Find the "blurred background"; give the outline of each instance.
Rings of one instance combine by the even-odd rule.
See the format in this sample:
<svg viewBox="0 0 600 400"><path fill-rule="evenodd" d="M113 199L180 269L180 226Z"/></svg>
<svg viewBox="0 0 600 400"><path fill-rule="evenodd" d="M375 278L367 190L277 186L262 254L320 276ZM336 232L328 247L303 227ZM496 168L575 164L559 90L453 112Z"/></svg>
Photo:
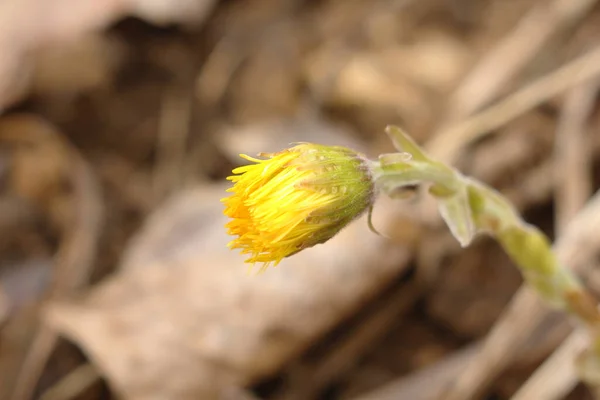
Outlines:
<svg viewBox="0 0 600 400"><path fill-rule="evenodd" d="M258 276L249 275L241 254L227 250L221 202L231 169L243 162L237 154L276 151L297 140L348 146L372 156L395 150L383 132L386 124L400 125L433 155L498 189L511 200L528 221L540 227L552 238L563 238L560 256L571 261L593 292L599 290L597 226L571 223L600 185L600 116L596 100L600 79L600 9L594 0L4 0L0 5L0 379L0 399L271 400L333 399L337 400L592 399L574 374L572 361L583 345L566 318L543 307L519 288L522 277L495 242L482 236L464 250L455 242L426 197L377 201L374 223L389 239L371 233L363 217L326 244L305 251ZM586 215L600 215L591 205Z"/></svg>

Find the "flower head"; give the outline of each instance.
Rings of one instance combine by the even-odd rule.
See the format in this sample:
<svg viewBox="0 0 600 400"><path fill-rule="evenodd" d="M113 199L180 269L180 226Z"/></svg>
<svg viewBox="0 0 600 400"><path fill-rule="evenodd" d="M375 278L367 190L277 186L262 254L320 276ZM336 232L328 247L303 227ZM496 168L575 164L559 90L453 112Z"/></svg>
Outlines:
<svg viewBox="0 0 600 400"><path fill-rule="evenodd" d="M327 241L372 204L374 188L368 161L359 154L348 148L303 143L274 154L260 154L264 159L258 159L243 155L239 156L254 163L233 170L234 175L227 178L235 184L228 191L234 194L222 200L226 206L224 214L233 219L226 224L229 234L238 237L229 243L229 247L242 249L242 254L250 254L247 263L263 262L265 267L272 263L277 264L284 258L312 246Z"/></svg>

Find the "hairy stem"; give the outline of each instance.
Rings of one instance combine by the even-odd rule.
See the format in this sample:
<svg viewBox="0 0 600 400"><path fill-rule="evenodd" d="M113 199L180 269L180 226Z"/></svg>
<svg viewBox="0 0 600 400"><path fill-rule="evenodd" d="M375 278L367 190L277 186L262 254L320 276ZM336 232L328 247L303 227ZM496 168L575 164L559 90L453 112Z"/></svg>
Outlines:
<svg viewBox="0 0 600 400"><path fill-rule="evenodd" d="M580 282L572 271L559 263L552 249L549 239L537 228L525 222L511 204L498 192L484 184L464 176L454 169L430 158L399 128L389 127L387 132L403 155L385 155L372 165L381 190L390 192L406 186L418 184L431 184L430 193L437 199L440 212L453 234L466 247L477 233L485 233L495 238L519 268L527 284L552 306L563 310L583 324L590 334L591 346L578 360L582 378L600 388L600 315L597 302Z"/></svg>

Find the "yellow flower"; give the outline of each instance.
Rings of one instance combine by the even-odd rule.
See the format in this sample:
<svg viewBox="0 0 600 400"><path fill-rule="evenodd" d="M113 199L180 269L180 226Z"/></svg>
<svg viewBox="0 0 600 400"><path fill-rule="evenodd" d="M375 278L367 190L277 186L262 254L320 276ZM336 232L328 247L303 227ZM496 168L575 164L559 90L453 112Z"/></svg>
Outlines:
<svg viewBox="0 0 600 400"><path fill-rule="evenodd" d="M303 143L274 154L260 154L264 159L256 159L243 154L239 156L254 163L233 170L234 175L227 178L235 184L228 191L234 193L229 197L221 200L225 203L225 215L233 219L226 224L229 234L238 237L229 243L229 247L242 249L242 253L250 255L246 262L252 263L263 262L263 269L273 262L275 266L283 259L304 249L326 241L332 237L351 221L372 205L374 188L369 161L352 150L342 147Z"/></svg>

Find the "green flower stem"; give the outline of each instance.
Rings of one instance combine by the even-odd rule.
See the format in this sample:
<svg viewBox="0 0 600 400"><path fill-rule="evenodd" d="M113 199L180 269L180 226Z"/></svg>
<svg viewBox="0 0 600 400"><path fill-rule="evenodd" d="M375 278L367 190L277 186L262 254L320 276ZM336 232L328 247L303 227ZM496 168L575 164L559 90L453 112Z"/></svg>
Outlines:
<svg viewBox="0 0 600 400"><path fill-rule="evenodd" d="M588 380L593 376L595 385L600 386L600 369L594 372L590 371L591 366L600 366L600 315L596 300L592 297L572 271L559 264L548 239L539 229L523 221L519 214L507 200L495 190L484 184L464 176L454 169L428 157L412 140L409 136L396 127L388 127L387 132L402 154L383 155L372 165L376 181L382 191L390 193L400 188L417 184L431 184L430 193L437 199L440 212L453 234L463 246L467 246L477 233L486 233L495 238L519 268L527 284L552 306L563 310L577 319L589 331L592 345L584 355L585 361L579 360L579 366L584 366L582 376Z"/></svg>

